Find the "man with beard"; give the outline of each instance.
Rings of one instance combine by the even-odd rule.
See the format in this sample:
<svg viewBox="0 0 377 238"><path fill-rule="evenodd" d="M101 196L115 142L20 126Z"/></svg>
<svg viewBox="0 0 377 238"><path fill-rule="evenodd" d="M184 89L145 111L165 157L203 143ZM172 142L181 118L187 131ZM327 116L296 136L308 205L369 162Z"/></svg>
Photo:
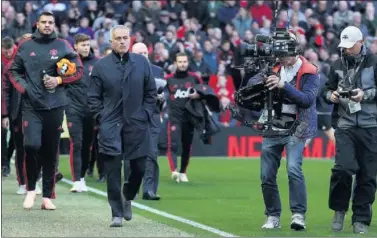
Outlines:
<svg viewBox="0 0 377 238"><path fill-rule="evenodd" d="M66 86L66 91L68 98L68 103L65 109L67 120L67 125L70 136L70 162L73 185L70 191L73 192L85 192L88 190L85 182L85 174L89 165L90 154L94 135L94 126L95 128L93 117L88 108L88 100L87 95L91 71L97 60L90 48L90 36L81 33L76 35L74 48L79 55L84 67L84 76L78 81Z"/></svg>
<svg viewBox="0 0 377 238"><path fill-rule="evenodd" d="M167 150L167 154L172 175L171 176L174 181L179 182L188 182L186 171L189 163L191 147L194 134L195 126L190 122L191 115L185 107L188 100L193 99L199 99L200 95L195 90L191 90L198 84L203 84L202 79L195 74L188 71L189 64L188 57L185 53L178 53L175 58L176 72L167 76L166 78L169 97L167 101L168 107L169 120L167 129L168 133L167 137L168 141ZM182 149L181 156L181 163L180 170L177 172L177 152L180 144Z"/></svg>
<svg viewBox="0 0 377 238"><path fill-rule="evenodd" d="M42 209L51 210L55 210L56 206L50 200L55 198L54 185L56 167L64 110L67 103L64 86L81 78L83 73L82 64L80 59L66 40L58 39L54 31L55 25L55 18L52 12L44 11L39 15L37 23L37 29L33 34L31 38L24 39L19 45L16 55L11 64L8 74L10 80L13 85L22 95L22 115L25 150L26 183L28 192L23 204L24 209L29 210L33 207L35 201L36 193L35 188L40 168L42 168L43 184L43 188ZM74 64L76 69L72 69L72 74L67 75L57 71L57 65L63 58L72 64Z"/></svg>
<svg viewBox="0 0 377 238"><path fill-rule="evenodd" d="M356 185L352 202L352 221L354 232L360 234L366 234L372 218L372 211L371 207L375 199L376 187L377 161L377 96L376 92L377 80L377 56L368 50L363 42L363 35L359 28L350 25L342 31L340 38L341 58L334 62L330 70L329 79L323 96L328 103L334 104L332 123L335 130L336 149L335 162L331 175L329 197L329 208L334 211L332 226L332 231L341 231L343 228L345 215L348 210L352 188L352 176L356 175Z"/></svg>

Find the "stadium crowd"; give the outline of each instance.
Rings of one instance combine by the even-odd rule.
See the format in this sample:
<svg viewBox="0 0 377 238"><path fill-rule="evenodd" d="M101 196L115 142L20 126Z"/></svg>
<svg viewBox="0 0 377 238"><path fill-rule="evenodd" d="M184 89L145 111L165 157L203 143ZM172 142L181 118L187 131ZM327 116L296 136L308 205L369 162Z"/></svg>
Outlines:
<svg viewBox="0 0 377 238"><path fill-rule="evenodd" d="M18 43L25 33L30 33L34 30L38 14L43 10L52 10L57 17L56 30L60 37L65 39L74 44L74 35L78 33L88 34L91 38L91 47L98 58L110 51L110 29L117 24L125 24L132 32L131 45L137 42L144 42L148 47L151 63L162 67L167 75L174 71L174 55L179 52L186 52L190 57L190 70L195 72L200 76L213 88L224 105L232 101L233 94L241 83L241 74L234 70L235 64L240 61L240 56L235 53L242 41L253 43L254 36L258 34L271 35L272 7L268 1L203 1L195 0L191 1L183 0L177 1L171 0L149 1L123 1L119 0L109 1L81 1L44 0L40 1L2 1L2 37L10 36ZM315 0L301 1L285 1L279 1L280 10L277 15L277 27L291 27L299 33L301 45L305 48L304 56L319 67L324 78L328 73L329 64L339 57L339 52L337 46L341 29L348 25L358 26L363 32L366 44L372 51L377 54L377 2L369 1L319 1ZM225 127L238 125L230 116L230 112L223 112L213 117L220 125Z"/></svg>

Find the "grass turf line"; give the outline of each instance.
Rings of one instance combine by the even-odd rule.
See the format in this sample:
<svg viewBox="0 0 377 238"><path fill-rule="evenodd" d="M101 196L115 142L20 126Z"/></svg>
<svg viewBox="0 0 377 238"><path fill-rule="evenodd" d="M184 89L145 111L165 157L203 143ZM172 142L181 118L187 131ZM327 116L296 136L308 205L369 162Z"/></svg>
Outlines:
<svg viewBox="0 0 377 238"><path fill-rule="evenodd" d="M282 229L275 231L265 231L260 228L265 220L263 200L261 192L259 160L194 158L191 159L187 174L190 181L188 184L177 184L170 179L170 171L166 158L161 157L159 161L160 169L160 183L159 190L162 200L157 202L138 199L137 202L179 216L241 236L311 236L354 236L350 220L351 212L347 215L344 231L340 233L334 233L329 229L333 213L328 208L328 198L330 171L333 164L331 161L322 161L308 160L304 161L303 167L306 178L308 197L307 231L301 232L294 232L289 229L290 219L288 192L288 180L284 160L282 161L278 179L283 210L282 215ZM59 167L67 179L71 179L68 160L62 160ZM138 209L137 213L151 217L167 224L177 226L172 221L146 212L141 213ZM377 216L375 211L368 236L377 237L377 229L375 223ZM88 179L88 185L106 192L106 184L98 184L92 179ZM179 228L191 233L193 228L189 231L184 228L189 226L181 223ZM372 210L377 210L375 203Z"/></svg>

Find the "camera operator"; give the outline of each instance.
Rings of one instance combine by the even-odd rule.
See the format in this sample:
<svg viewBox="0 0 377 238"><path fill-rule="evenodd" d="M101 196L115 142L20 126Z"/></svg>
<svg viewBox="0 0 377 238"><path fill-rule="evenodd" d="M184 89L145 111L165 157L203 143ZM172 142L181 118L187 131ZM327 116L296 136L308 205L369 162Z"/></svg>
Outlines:
<svg viewBox="0 0 377 238"><path fill-rule="evenodd" d="M357 27L349 26L342 31L340 38L341 57L333 63L324 95L326 102L334 104L333 121L335 130L336 148L335 163L331 174L329 198L329 208L335 211L332 223L332 231L342 231L345 215L348 210L352 186L352 175L356 174L357 183L352 204L352 222L355 233L366 233L371 222L371 205L374 201L376 189L377 158L377 118L376 91L377 69L377 56L373 54L364 46L362 32Z"/></svg>
<svg viewBox="0 0 377 238"><path fill-rule="evenodd" d="M277 89L280 91L282 103L281 117L284 121L283 126L273 123L273 130L288 131L295 120L300 122L293 136L289 133L281 136L272 138L266 137L263 138L261 160L261 174L262 190L265 206L265 212L267 219L262 229L273 229L280 228L281 202L276 179L278 170L283 151L285 146L287 157L287 167L289 183L290 203L290 209L292 213L291 225L291 229L298 230L302 230L306 229L305 216L307 209L307 197L305 179L302 171L303 153L306 140L315 136L317 129L316 101L319 85L319 81L317 73L317 68L306 60L303 56L298 55L294 56L279 57L279 64L275 65L273 70L275 74L267 77L266 81L266 85L270 90ZM296 36L293 33L289 33L289 37L293 40L295 47L299 47L299 43ZM254 76L251 80L261 78L261 74ZM274 121L277 118L275 113ZM266 111L262 114L262 118Z"/></svg>

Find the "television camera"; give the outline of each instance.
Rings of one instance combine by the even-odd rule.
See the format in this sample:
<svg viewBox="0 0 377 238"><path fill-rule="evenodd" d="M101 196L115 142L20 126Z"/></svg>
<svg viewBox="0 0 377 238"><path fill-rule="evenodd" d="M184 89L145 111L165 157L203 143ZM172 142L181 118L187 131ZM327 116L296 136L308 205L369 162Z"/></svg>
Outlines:
<svg viewBox="0 0 377 238"><path fill-rule="evenodd" d="M276 28L271 37L263 35L256 35L255 40L255 44L242 43L240 49L241 57L245 57L243 67L245 71L259 72L263 80L253 84L248 83L248 85L239 89L235 94L235 104L228 106L232 113L232 117L240 121L245 125L260 130L264 137L270 137L283 136L288 134L292 134L300 123L296 121L291 125L289 131L280 132L272 129L273 125L284 123L281 117L282 104L282 100L280 96L280 89L269 90L265 85L265 79L269 76L275 74L273 68L280 58L294 56L300 54L299 43L296 37L285 28ZM244 109L254 111L260 111L266 108L266 120L256 122L247 120L240 112L237 106Z"/></svg>

